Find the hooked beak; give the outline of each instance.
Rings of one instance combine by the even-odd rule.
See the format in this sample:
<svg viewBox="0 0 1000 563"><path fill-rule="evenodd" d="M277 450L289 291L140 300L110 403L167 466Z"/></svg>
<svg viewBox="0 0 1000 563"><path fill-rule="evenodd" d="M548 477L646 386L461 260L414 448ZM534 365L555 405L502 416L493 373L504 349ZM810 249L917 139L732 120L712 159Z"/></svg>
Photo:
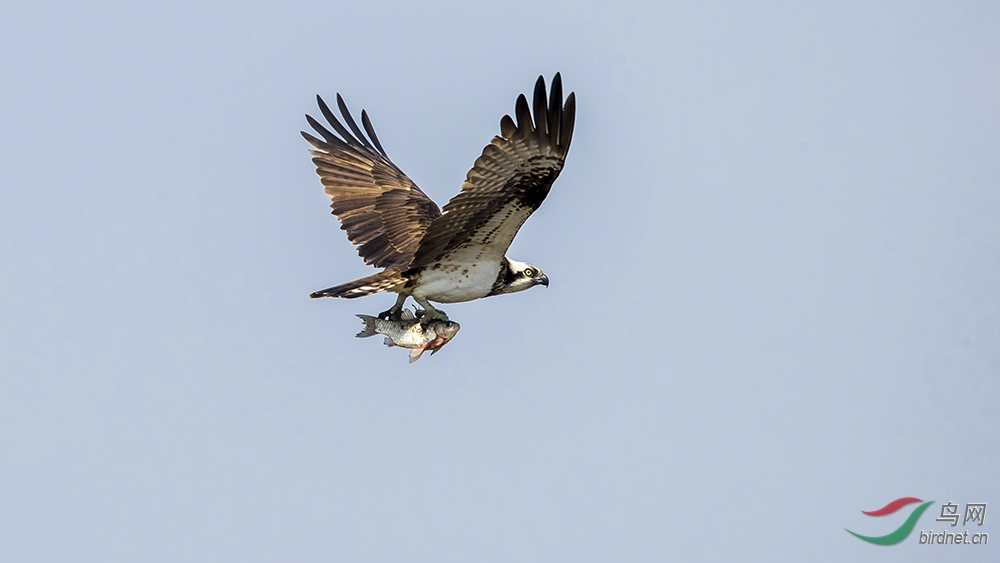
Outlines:
<svg viewBox="0 0 1000 563"><path fill-rule="evenodd" d="M548 288L549 283L549 279L548 279L547 275L544 274L537 278L537 282L535 283L543 285Z"/></svg>

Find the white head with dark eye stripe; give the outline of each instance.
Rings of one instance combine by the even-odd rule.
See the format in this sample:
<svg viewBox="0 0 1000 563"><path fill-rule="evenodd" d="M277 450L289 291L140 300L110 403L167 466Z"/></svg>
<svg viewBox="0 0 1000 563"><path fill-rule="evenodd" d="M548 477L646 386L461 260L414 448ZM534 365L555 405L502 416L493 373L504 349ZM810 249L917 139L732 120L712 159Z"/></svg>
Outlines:
<svg viewBox="0 0 1000 563"><path fill-rule="evenodd" d="M522 291L538 285L548 286L549 278L535 265L505 258L505 263L501 265L501 270L493 289L493 294L512 293Z"/></svg>

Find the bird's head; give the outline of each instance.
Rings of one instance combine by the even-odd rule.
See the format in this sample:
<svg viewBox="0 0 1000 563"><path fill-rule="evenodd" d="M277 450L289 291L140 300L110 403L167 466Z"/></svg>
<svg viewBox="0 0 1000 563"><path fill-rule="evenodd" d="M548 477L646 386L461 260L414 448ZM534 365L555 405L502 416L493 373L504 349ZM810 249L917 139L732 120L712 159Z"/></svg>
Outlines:
<svg viewBox="0 0 1000 563"><path fill-rule="evenodd" d="M500 293L512 293L522 291L530 288L536 285L542 285L547 287L549 284L549 278L535 265L517 261L506 258L509 269L504 278L504 283Z"/></svg>

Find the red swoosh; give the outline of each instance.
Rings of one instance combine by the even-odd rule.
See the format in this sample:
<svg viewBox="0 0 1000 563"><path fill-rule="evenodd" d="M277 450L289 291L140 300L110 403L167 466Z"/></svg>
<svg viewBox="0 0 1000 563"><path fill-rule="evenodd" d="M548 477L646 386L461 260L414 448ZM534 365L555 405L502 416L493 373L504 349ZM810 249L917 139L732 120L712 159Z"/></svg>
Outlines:
<svg viewBox="0 0 1000 563"><path fill-rule="evenodd" d="M871 516L881 516L893 513L903 507L909 504L923 502L921 499L914 497L904 497L892 501L882 508L874 511L861 511L865 514Z"/></svg>

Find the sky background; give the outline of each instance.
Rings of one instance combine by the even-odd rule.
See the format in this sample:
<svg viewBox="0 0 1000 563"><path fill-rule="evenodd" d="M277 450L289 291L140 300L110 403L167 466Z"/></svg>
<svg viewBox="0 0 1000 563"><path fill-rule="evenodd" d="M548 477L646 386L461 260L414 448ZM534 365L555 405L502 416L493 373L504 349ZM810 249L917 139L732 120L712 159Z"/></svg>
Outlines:
<svg viewBox="0 0 1000 563"><path fill-rule="evenodd" d="M6 6L0 26L0 555L7 561L977 561L996 561L1000 531L1000 6L990 2L801 3L269 2L80 3L39 1ZM579 100L575 136L565 169L541 209L527 222L508 254L543 267L552 286L444 308L464 328L441 353L407 366L406 352L357 338L358 315L388 309L393 294L354 300L310 300L307 293L371 273L338 228L299 133L318 95L342 93L355 113L366 107L391 158L441 206L451 197L519 94L558 71ZM993 535L988 546L920 546L918 530L944 530L939 505L990 502L982 529ZM861 515L903 495L934 501L909 539L893 548L868 545L843 530L881 536L899 526L908 510L877 519Z"/></svg>

